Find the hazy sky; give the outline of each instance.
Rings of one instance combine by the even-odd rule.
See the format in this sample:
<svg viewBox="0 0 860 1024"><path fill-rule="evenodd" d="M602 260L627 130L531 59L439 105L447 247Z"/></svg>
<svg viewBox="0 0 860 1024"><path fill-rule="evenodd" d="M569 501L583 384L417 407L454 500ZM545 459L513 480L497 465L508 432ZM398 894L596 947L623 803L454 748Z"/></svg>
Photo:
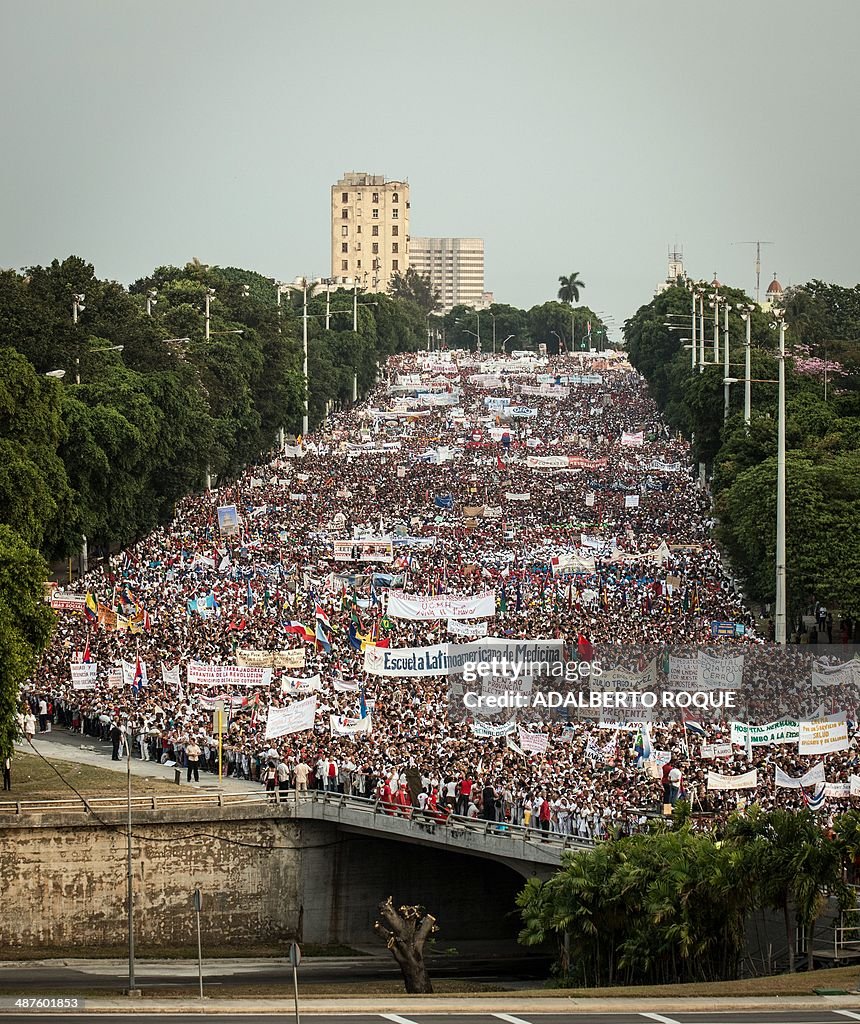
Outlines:
<svg viewBox="0 0 860 1024"><path fill-rule="evenodd" d="M754 249L734 242L763 239L762 291L776 271L784 285L817 277L853 286L860 278L859 0L674 0L365 0L360 3L272 0L0 0L1 266L22 267L75 253L94 263L98 274L128 283L159 265L190 260L245 267L284 279L330 271L329 188L348 169L410 180L412 234L474 236L485 238L487 286L499 301L526 307L556 296L558 275L577 270L587 284L583 300L621 321L650 297L666 270L667 246L682 245L688 273L754 289Z"/></svg>

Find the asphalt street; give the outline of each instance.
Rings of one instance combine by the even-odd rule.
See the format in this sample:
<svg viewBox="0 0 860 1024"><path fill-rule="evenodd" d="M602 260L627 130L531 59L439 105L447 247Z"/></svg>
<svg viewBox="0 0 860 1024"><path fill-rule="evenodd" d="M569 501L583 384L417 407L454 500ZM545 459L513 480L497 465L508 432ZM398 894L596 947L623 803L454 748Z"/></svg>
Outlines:
<svg viewBox="0 0 860 1024"><path fill-rule="evenodd" d="M25 965L3 964L0 968L0 991L26 993L34 991L68 994L90 990L123 991L128 986L128 964L122 960L72 961L29 962ZM532 986L547 976L549 961L542 957L514 956L482 957L465 955L454 958L432 957L428 963L434 977ZM315 985L331 985L333 993L339 984L363 981L398 981L402 976L399 968L387 952L385 956L303 958L299 979ZM241 960L206 960L204 955L204 986L212 988L211 995L216 996L220 985L265 987L292 984L289 962L285 957ZM136 984L141 990L179 988L195 990L198 984L198 968L196 959L156 961L139 960L135 969Z"/></svg>
<svg viewBox="0 0 860 1024"><path fill-rule="evenodd" d="M410 1013L406 1006L401 1013L371 1014L367 1013L313 1014L314 1024L845 1024L852 1021L860 1021L860 1002L857 1010L745 1011L710 1011L669 1013L663 1014L650 1012L594 1013L587 1010L569 1014L520 1012L514 1013ZM191 1024L212 1018L213 1013L146 1013L142 1011L124 1014L100 1013L92 1016L105 1024L124 1024L144 1017L168 1024ZM269 1023L274 1015L290 1021L293 1013L280 1009L275 1013L218 1013L218 1020L224 1024L242 1024ZM3 1012L4 1021L28 1021L32 1024L45 1024L59 1014L32 1013L24 1014ZM61 1014L77 1020L88 1018L87 1012Z"/></svg>

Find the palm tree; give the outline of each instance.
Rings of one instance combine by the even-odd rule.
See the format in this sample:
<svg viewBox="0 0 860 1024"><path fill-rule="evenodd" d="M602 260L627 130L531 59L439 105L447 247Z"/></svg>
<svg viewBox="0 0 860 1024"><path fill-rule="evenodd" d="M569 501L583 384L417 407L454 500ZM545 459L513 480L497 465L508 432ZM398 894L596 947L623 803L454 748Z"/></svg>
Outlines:
<svg viewBox="0 0 860 1024"><path fill-rule="evenodd" d="M584 282L579 278L579 272L574 272L567 276L563 275L559 277L559 284L558 299L563 302L569 305L571 309L571 351L575 350L575 334L573 304L579 301L581 291L585 286Z"/></svg>
<svg viewBox="0 0 860 1024"><path fill-rule="evenodd" d="M559 284L558 299L562 302L571 305L579 301L581 292L585 286L584 282L579 278L579 272L574 272L567 276L563 275L559 277Z"/></svg>

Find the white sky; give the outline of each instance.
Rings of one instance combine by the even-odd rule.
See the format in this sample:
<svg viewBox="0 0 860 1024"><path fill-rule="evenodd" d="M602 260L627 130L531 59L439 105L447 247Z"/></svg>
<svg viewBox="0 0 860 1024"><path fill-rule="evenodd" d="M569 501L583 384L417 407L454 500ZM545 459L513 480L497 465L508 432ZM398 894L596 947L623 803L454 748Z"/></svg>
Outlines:
<svg viewBox="0 0 860 1024"><path fill-rule="evenodd" d="M22 267L75 253L94 263L98 274L128 283L160 264L201 261L251 268L280 279L329 271L329 187L348 169L410 180L412 234L483 236L486 249L486 284L498 301L526 307L556 296L558 275L577 270L586 283L583 301L622 320L650 297L666 270L667 246L682 245L688 272L754 290L754 248L732 243L760 239L777 243L763 248L762 291L775 271L784 285L819 278L853 286L860 278L858 195L859 0L687 0L432 0L341 2L318 0L1 0L0 81L4 102L0 112L0 266Z"/></svg>

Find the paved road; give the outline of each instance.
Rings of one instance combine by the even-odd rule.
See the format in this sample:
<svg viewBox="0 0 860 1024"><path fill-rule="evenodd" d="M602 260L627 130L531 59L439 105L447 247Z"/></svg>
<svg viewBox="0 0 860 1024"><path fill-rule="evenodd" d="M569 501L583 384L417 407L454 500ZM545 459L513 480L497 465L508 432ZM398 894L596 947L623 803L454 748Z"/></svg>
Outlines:
<svg viewBox="0 0 860 1024"><path fill-rule="evenodd" d="M849 1024L853 1021L860 1021L860 1010L750 1011L709 1011L668 1013L664 1014L648 1012L597 1013L586 1010L571 1014L519 1012L515 1013L410 1013L407 1003L401 1013L371 1014L367 1013L313 1014L314 1024ZM103 1024L125 1024L143 1016L168 1024L195 1024L211 1018L211 1013L156 1013L100 1014L92 1016ZM219 1022L226 1024L271 1024L273 1013L218 1013ZM32 1024L46 1024L59 1014L4 1014L3 1021L28 1021ZM292 1012L285 1012L286 1008L276 1011L276 1015L288 1021L292 1019ZM62 1014L78 1021L89 1016L84 1012L75 1014Z"/></svg>
<svg viewBox="0 0 860 1024"><path fill-rule="evenodd" d="M86 990L124 991L128 981L127 961L113 960L31 962L19 965L7 963L0 966L0 991L25 993L36 990L71 995ZM433 957L428 962L434 978L467 980L533 987L547 976L550 964L548 958L517 955L493 956L462 955L455 958ZM385 956L303 958L300 977L309 984L331 986L334 994L338 984L365 981L398 981L402 977L399 969L386 950ZM210 994L217 997L217 986L282 986L292 982L289 964L284 957L255 959L203 960L204 985L212 989ZM195 992L198 984L197 960L140 961L136 964L136 985L143 990L177 988Z"/></svg>

